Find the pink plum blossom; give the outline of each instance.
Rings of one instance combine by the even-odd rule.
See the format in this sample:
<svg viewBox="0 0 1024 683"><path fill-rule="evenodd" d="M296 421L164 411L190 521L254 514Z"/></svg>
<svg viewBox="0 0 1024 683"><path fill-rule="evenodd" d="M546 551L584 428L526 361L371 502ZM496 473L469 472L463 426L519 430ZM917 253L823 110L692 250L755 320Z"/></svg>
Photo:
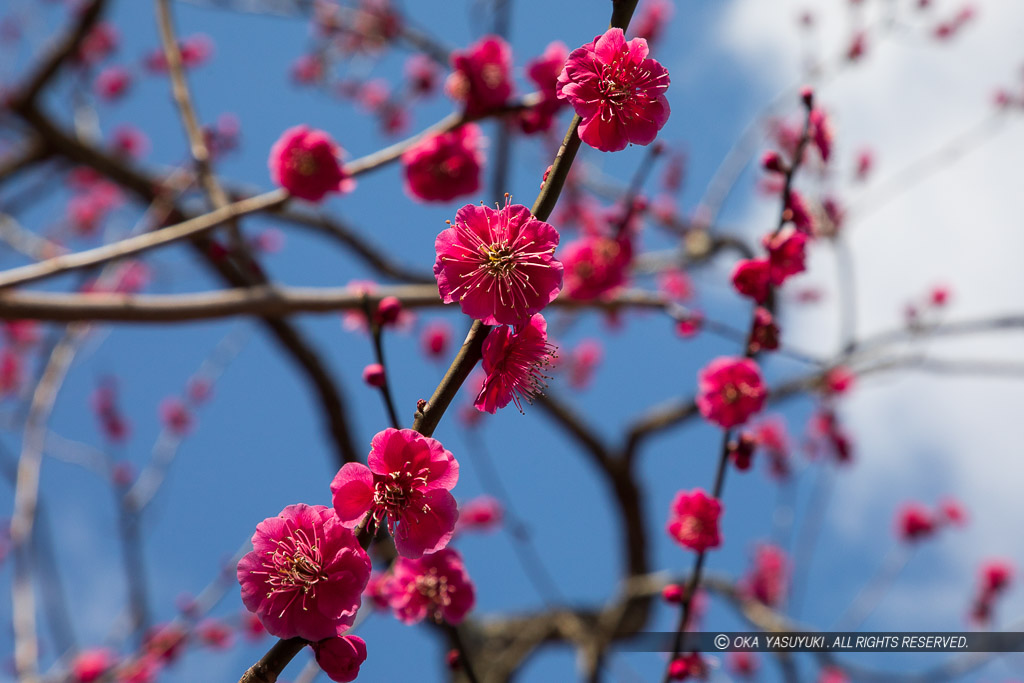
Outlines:
<svg viewBox="0 0 1024 683"><path fill-rule="evenodd" d="M458 481L459 466L451 453L439 442L410 429L389 428L379 433L373 438L367 466L360 463L347 463L338 472L331 484L334 507L342 524L349 528L357 527L368 515L374 529L385 525L393 536L399 555L414 558L440 550L451 538L458 515L457 504L450 491Z"/></svg>
<svg viewBox="0 0 1024 683"><path fill-rule="evenodd" d="M332 681L343 683L348 683L356 679L361 665L367 658L367 650L365 642L362 638L352 635L334 637L312 644L317 663Z"/></svg>
<svg viewBox="0 0 1024 683"><path fill-rule="evenodd" d="M582 300L591 300L607 295L626 283L628 275L628 268L632 259L632 245L628 235L615 238L598 235L589 235L567 244L561 252L566 271L566 291L572 298Z"/></svg>
<svg viewBox="0 0 1024 683"><path fill-rule="evenodd" d="M512 63L512 52L508 43L498 36L489 35L484 37L466 50L454 52L451 57L451 64L454 70L446 82L446 92L455 100L463 103L465 114L470 117L479 116L504 104L513 93L513 84L511 75Z"/></svg>
<svg viewBox="0 0 1024 683"><path fill-rule="evenodd" d="M680 491L672 503L667 531L681 545L697 552L702 552L710 548L718 547L721 543L719 528L719 520L722 510L722 506L718 499L707 495L703 490L699 488L689 492Z"/></svg>
<svg viewBox="0 0 1024 683"><path fill-rule="evenodd" d="M75 656L71 664L71 673L74 683L92 683L101 679L101 677L115 665L117 661L116 655L108 649L102 648L95 648L82 651Z"/></svg>
<svg viewBox="0 0 1024 683"><path fill-rule="evenodd" d="M294 196L318 203L329 192L349 192L354 186L354 182L347 176L338 159L342 151L327 133L302 125L288 129L271 149L269 164L272 179Z"/></svg>
<svg viewBox="0 0 1024 683"><path fill-rule="evenodd" d="M498 500L490 496L482 495L464 503L460 510L458 528L460 532L473 530L488 532L496 530L501 524L504 516L504 508Z"/></svg>
<svg viewBox="0 0 1024 683"><path fill-rule="evenodd" d="M553 255L559 241L559 234L551 225L535 218L527 207L510 204L507 199L505 206L497 210L484 206L466 205L458 211L454 225L440 233L435 240L437 258L433 269L442 299L446 303L458 302L463 312L487 325L523 324L557 297L562 287L563 266Z"/></svg>
<svg viewBox="0 0 1024 683"><path fill-rule="evenodd" d="M563 42L555 41L548 45L543 54L527 63L527 75L536 86L541 98L537 105L520 114L519 121L521 129L528 134L547 130L551 127L554 117L566 104L557 95L558 77L564 67L569 51Z"/></svg>
<svg viewBox="0 0 1024 683"><path fill-rule="evenodd" d="M558 79L558 96L568 101L582 120L578 131L582 141L595 148L606 152L623 150L629 143L645 145L652 142L669 117L670 107L664 93L670 84L667 69L648 57L648 42L642 38L635 38L627 42L621 28L612 28L592 42L571 52Z"/></svg>
<svg viewBox="0 0 1024 683"><path fill-rule="evenodd" d="M479 127L474 124L467 124L452 131L428 137L407 149L402 155L406 193L421 201L448 201L460 196L476 193L480 187L480 177L484 161L482 146L483 140Z"/></svg>
<svg viewBox="0 0 1024 683"><path fill-rule="evenodd" d="M530 402L545 386L543 369L551 365L555 348L547 340L547 323L541 314L535 314L526 325L514 327L500 326L491 331L484 343L482 364L486 377L474 405L480 410L492 414L512 402L522 413L522 401Z"/></svg>
<svg viewBox="0 0 1024 683"><path fill-rule="evenodd" d="M397 618L408 625L429 618L439 622L443 620L453 625L460 623L475 604L475 588L467 573L460 554L452 549L447 548L418 559L399 557L395 563L392 577L388 584L389 603Z"/></svg>
<svg viewBox="0 0 1024 683"><path fill-rule="evenodd" d="M742 424L763 407L767 393L758 366L753 360L724 357L719 357L707 365L698 375L698 395L696 401L698 409L705 418L725 429L729 429Z"/></svg>
<svg viewBox="0 0 1024 683"><path fill-rule="evenodd" d="M266 519L258 525L252 539L253 550L241 559L237 571L243 602L248 609L257 614L268 632L280 638L300 637L314 642L342 634L353 622L372 568L370 560L350 529L343 525L332 510L325 507L299 504L286 507L278 516Z"/></svg>

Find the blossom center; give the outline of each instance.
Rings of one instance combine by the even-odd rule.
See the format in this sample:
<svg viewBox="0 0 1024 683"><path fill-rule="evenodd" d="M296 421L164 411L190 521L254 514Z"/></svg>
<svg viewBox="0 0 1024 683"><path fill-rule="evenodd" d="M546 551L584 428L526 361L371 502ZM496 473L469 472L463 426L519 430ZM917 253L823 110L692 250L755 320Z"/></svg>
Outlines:
<svg viewBox="0 0 1024 683"><path fill-rule="evenodd" d="M485 85L491 89L495 89L500 86L503 80L503 75L502 70L498 65L489 63L484 66L481 71L481 77Z"/></svg>
<svg viewBox="0 0 1024 683"><path fill-rule="evenodd" d="M394 526L397 521L416 499L420 498L419 492L427 483L427 472L425 468L421 468L414 473L408 469L377 476L375 484L372 518L379 527L386 516L390 531L394 533ZM425 503L423 507L424 513L430 509Z"/></svg>
<svg viewBox="0 0 1024 683"><path fill-rule="evenodd" d="M311 176L317 171L317 163L312 153L305 149L297 148L291 151L291 167L299 174L303 176Z"/></svg>
<svg viewBox="0 0 1024 683"><path fill-rule="evenodd" d="M546 389L546 380L550 379L544 372L552 363L556 356L556 347L545 340L532 340L512 345L498 367L498 374L504 377L512 392L512 400L518 410L523 413L522 401L532 404L534 398Z"/></svg>
<svg viewBox="0 0 1024 683"><path fill-rule="evenodd" d="M448 577L440 574L437 569L432 567L429 571L416 577L414 586L421 596L435 605L435 612L439 612L441 608L449 606L451 602L451 596L453 589L448 582Z"/></svg>
<svg viewBox="0 0 1024 683"><path fill-rule="evenodd" d="M756 389L750 385L744 382L732 383L724 385L721 391L722 400L727 404L732 404L744 397L753 398L757 393Z"/></svg>
<svg viewBox="0 0 1024 683"><path fill-rule="evenodd" d="M485 265L492 276L501 277L507 276L514 269L518 261L518 254L507 243L496 243L481 248L487 260Z"/></svg>
<svg viewBox="0 0 1024 683"><path fill-rule="evenodd" d="M688 539L698 539L705 533L706 527L702 520L695 516L689 516L681 520L681 537Z"/></svg>
<svg viewBox="0 0 1024 683"><path fill-rule="evenodd" d="M282 609L282 614L301 592L304 610L307 597L315 597L316 585L327 578L323 571L323 558L317 538L308 536L306 530L298 529L291 535L277 541L276 550L266 553L270 556L263 564L267 571L267 583L270 587L268 597L278 594L293 594L292 598Z"/></svg>
<svg viewBox="0 0 1024 683"><path fill-rule="evenodd" d="M640 92L633 85L636 79L636 65L629 63L629 56L628 49L622 49L611 62L603 67L599 89L606 102L616 106L620 106L626 103L630 96Z"/></svg>

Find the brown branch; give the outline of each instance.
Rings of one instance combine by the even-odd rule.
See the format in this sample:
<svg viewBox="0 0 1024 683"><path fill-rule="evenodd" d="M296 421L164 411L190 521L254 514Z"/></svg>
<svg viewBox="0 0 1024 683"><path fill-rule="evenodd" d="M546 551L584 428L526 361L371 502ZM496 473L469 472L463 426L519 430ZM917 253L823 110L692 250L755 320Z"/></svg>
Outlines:
<svg viewBox="0 0 1024 683"><path fill-rule="evenodd" d="M421 409L417 411L413 429L425 436L431 436L444 413L481 356L483 343L491 327L482 324L479 320L475 320L472 325L466 338L448 370L431 397Z"/></svg>
<svg viewBox="0 0 1024 683"><path fill-rule="evenodd" d="M270 210L283 205L289 199L285 190L276 190L227 205L187 221L81 252L59 255L40 262L0 272L0 288L14 287L83 268L93 267L112 260L136 255L155 248L202 234L237 217L251 213Z"/></svg>
<svg viewBox="0 0 1024 683"><path fill-rule="evenodd" d="M574 115L555 158L550 170L532 209L532 213L540 220L547 220L554 208L557 202L581 143L577 130L582 118L578 115Z"/></svg>
<svg viewBox="0 0 1024 683"><path fill-rule="evenodd" d="M287 322L279 319L268 319L263 321L274 337L301 369L317 394L322 415L341 461L349 462L358 460L359 454L353 442L345 411L342 393L323 361L302 335ZM161 193L160 183L113 157L68 135L51 121L43 112L33 106L17 112L55 152L74 162L86 165L126 188L147 203L153 203ZM233 263L211 259L209 249L212 244L201 235L194 238L196 248L206 261L230 285L236 287L250 285L250 276ZM173 207L170 220L183 221L187 218L178 207Z"/></svg>
<svg viewBox="0 0 1024 683"><path fill-rule="evenodd" d="M299 313L323 313L361 309L365 295L350 288L301 288L264 284L203 293L162 295L91 292L73 293L18 291L0 292L0 317L57 321L88 321L150 323L182 322L217 319L235 316L257 316L276 319ZM661 294L639 290L626 290L607 300L581 301L560 296L550 305L571 310L615 310L627 308L662 309L665 302ZM407 309L443 306L435 285L401 285L378 288L369 298L375 305L383 297L396 296Z"/></svg>
<svg viewBox="0 0 1024 683"><path fill-rule="evenodd" d="M259 661L248 669L239 680L239 683L275 683L278 679L278 675L291 660L308 644L300 638L287 639L278 640Z"/></svg>
<svg viewBox="0 0 1024 683"><path fill-rule="evenodd" d="M25 228L10 214L0 212L0 238L9 246L16 251L36 261L43 260L66 252L65 248L61 245L37 234Z"/></svg>
<svg viewBox="0 0 1024 683"><path fill-rule="evenodd" d="M15 152L0 160L0 184L14 177L21 172L28 169L37 162L47 158L49 154L46 146L38 141L33 140Z"/></svg>

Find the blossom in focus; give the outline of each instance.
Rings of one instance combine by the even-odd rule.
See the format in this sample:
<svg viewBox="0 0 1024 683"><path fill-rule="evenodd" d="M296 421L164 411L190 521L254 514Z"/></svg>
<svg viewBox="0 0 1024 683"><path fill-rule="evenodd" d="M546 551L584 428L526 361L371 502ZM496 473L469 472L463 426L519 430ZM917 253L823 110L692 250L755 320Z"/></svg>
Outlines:
<svg viewBox="0 0 1024 683"><path fill-rule="evenodd" d="M414 558L437 551L446 546L452 535L458 515L457 504L450 491L458 481L459 466L451 453L437 440L423 436L414 430L389 428L379 433L373 438L367 466L360 463L347 463L338 472L331 484L334 507L342 524L349 528L356 527L368 514L376 529L385 525L394 538L397 551L402 556Z"/></svg>
<svg viewBox="0 0 1024 683"><path fill-rule="evenodd" d="M523 324L556 298L562 287L563 264L552 256L559 241L559 234L551 225L535 218L526 206L510 204L507 199L505 206L497 210L484 206L466 205L458 211L454 225L441 232L435 240L436 258L434 270L442 300L446 303L458 302L463 312L487 325Z"/></svg>
<svg viewBox="0 0 1024 683"><path fill-rule="evenodd" d="M626 41L621 28L611 28L592 42L571 52L558 79L558 96L568 101L582 120L579 126L579 135L582 141L601 151L620 151L630 144L646 145L652 142L669 117L670 107L664 93L670 84L667 70L656 61L648 57L648 44L642 37Z"/></svg>
<svg viewBox="0 0 1024 683"><path fill-rule="evenodd" d="M511 402L522 413L522 401L529 402L546 387L544 369L551 365L556 348L547 341L547 323L541 314L535 314L526 325L513 327L501 326L491 330L484 342L482 354L482 366L486 376L482 387L476 398L474 405L479 410L493 414Z"/></svg>
<svg viewBox="0 0 1024 683"><path fill-rule="evenodd" d="M371 571L370 560L354 535L328 507L298 504L286 507L278 516L266 519L258 525L252 539L253 549L239 561L237 572L243 602L248 609L257 614L268 632L280 638L300 637L314 642L342 634L353 622Z"/></svg>

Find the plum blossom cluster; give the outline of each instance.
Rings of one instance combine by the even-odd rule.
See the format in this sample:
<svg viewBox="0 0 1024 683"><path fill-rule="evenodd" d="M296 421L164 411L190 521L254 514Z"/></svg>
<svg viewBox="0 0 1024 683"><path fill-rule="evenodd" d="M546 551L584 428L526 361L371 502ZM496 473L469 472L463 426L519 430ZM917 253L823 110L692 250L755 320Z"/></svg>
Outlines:
<svg viewBox="0 0 1024 683"><path fill-rule="evenodd" d="M367 655L365 642L347 633L353 623L365 591L377 604L390 605L399 619L410 624L427 617L456 624L474 607L475 591L459 554L446 547L454 532L459 510L450 490L457 484L459 467L453 455L435 440L408 429L387 429L374 436L366 465L350 462L340 469L331 484L333 508L295 504L259 524L252 539L253 550L243 557L236 568L243 602L267 632L282 639L300 638L310 643L320 666L335 681L353 681ZM371 577L371 562L362 544L381 528L390 531L400 556L386 576Z"/></svg>
<svg viewBox="0 0 1024 683"><path fill-rule="evenodd" d="M769 173L764 186L773 192L781 192L784 202L778 228L763 237L762 244L767 255L740 260L732 272L732 283L737 292L759 304L765 304L773 291L790 278L806 270L806 248L815 235L835 236L843 221L843 210L834 199L827 199L822 208L823 219L821 225L799 191L792 187L792 181L798 167L804 161L807 146L813 145L824 164L832 159L833 129L828 114L813 105L813 92L805 88L802 97L807 113L806 122L802 130L779 123L776 124L775 137L783 152L768 151L762 159L762 168Z"/></svg>
<svg viewBox="0 0 1024 683"><path fill-rule="evenodd" d="M897 532L900 539L907 543L916 543L931 537L942 528L948 526L963 526L966 522L966 513L963 508L956 500L946 499L933 511L923 504L916 502L908 502L902 506L897 515Z"/></svg>
<svg viewBox="0 0 1024 683"><path fill-rule="evenodd" d="M548 342L546 320L538 313L559 295L563 280L563 265L553 255L560 236L551 225L535 218L526 206L512 205L507 197L504 207L496 209L484 206L466 205L459 210L454 224L439 234L435 242L436 258L434 272L442 300L446 303L458 302L463 312L487 325L499 326L489 332L483 346L483 365L486 377L474 403L478 410L492 413L512 402L521 412L523 399L528 402L544 387L544 371L554 360L554 346Z"/></svg>

